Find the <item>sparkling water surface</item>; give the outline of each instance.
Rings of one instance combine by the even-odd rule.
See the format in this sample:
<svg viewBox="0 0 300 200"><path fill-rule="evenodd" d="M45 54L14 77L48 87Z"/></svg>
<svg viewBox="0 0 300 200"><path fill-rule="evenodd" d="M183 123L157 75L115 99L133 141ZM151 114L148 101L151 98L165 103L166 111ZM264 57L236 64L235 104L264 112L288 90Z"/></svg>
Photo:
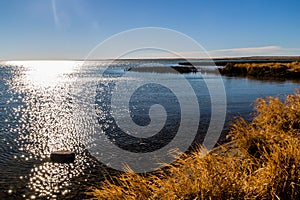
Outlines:
<svg viewBox="0 0 300 200"><path fill-rule="evenodd" d="M103 106L97 107L95 88L110 87L112 80L122 84L135 83L141 80L164 80L175 87L179 87L178 78L179 74L174 73L151 73L126 71L131 68L145 67L177 66L179 61L175 60L125 60L116 62L109 68L111 77L103 77L102 74L111 61L90 61L86 62L78 61L12 61L0 63L0 198L25 198L29 199L42 198L57 198L67 195L76 194L85 185L93 185L97 179L101 180L107 171L90 153L87 149L87 145L92 141L91 135L95 134L95 128L109 126L109 122L102 113ZM299 83L290 81L263 81L244 78L230 77L222 77L227 97L227 107L226 128L234 116L242 116L249 119L249 114L253 111L251 103L257 98L270 95L282 97L286 94L293 93L295 89L299 89ZM187 98L191 95L197 95L201 113L201 119L199 125L199 141L201 141L201 133L205 131L210 118L210 103L209 92L202 77L212 80L219 78L213 73L204 73L199 72L183 75L194 88L195 94L182 90L178 95ZM49 156L52 151L64 149L74 151L76 155L75 162L70 164L54 163L50 162ZM144 95L135 95L135 102L142 102L140 112L136 113L136 124L145 125L149 119L149 112L143 113L143 108L147 106L145 102L152 101ZM155 87L151 87L146 90L154 96L161 96L160 100L165 103L169 101L166 91ZM175 103L169 109L174 116L179 113ZM157 127L165 118L158 115L154 115L157 120ZM130 148L131 143L124 142L124 148ZM101 93L100 98L107 104L105 96ZM194 107L185 106L191 114ZM176 126L176 116L173 123L169 126ZM127 117L121 115L120 119ZM127 76L122 76L125 72Z"/></svg>

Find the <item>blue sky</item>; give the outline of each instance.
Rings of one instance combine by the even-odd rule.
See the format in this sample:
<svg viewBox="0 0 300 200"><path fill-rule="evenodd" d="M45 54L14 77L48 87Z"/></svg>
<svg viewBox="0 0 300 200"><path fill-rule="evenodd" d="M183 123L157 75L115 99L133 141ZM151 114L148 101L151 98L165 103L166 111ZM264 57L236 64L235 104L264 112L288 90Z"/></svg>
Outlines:
<svg viewBox="0 0 300 200"><path fill-rule="evenodd" d="M213 56L279 55L300 55L300 1L278 0L200 0L168 0L126 0L25 0L0 0L0 60L17 59L77 59L84 58L93 47L110 36L129 29L150 26L168 28L181 32L193 38L199 43Z"/></svg>

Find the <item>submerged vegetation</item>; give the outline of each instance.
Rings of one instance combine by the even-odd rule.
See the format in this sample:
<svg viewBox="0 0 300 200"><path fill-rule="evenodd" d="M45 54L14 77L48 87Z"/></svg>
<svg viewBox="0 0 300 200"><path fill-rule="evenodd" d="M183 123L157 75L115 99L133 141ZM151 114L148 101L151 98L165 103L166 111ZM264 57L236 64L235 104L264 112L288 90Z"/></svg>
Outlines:
<svg viewBox="0 0 300 200"><path fill-rule="evenodd" d="M176 163L171 165L166 169L158 171L154 174L146 175L136 174L129 170L125 173L116 178L112 178L101 183L98 188L93 188L91 193L95 198L102 199L300 199L300 94L296 92L294 95L288 95L283 102L279 98L269 97L265 99L258 99L255 105L256 113L252 122L247 122L242 119L237 120L233 125L229 135L237 146L237 150L242 153L239 155L214 153L215 151L208 153L201 148L193 153L180 158ZM226 152L226 144L222 150Z"/></svg>
<svg viewBox="0 0 300 200"><path fill-rule="evenodd" d="M225 67L219 69L220 73L224 75L235 76L245 76L263 78L281 78L286 79L284 78L299 79L300 77L300 62L281 63L277 62L271 62L269 63L227 63Z"/></svg>

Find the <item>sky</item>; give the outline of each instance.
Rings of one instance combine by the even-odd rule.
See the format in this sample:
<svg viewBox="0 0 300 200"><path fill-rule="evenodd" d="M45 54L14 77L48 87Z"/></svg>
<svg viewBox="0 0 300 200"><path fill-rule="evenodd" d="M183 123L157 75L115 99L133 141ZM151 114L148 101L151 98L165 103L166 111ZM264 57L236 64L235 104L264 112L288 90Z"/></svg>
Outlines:
<svg viewBox="0 0 300 200"><path fill-rule="evenodd" d="M160 27L178 31L194 39L213 57L249 56L258 55L300 55L300 1L293 0L190 0L87 0L0 0L0 60L31 59L83 59L97 45L113 35L133 28L152 27Z"/></svg>

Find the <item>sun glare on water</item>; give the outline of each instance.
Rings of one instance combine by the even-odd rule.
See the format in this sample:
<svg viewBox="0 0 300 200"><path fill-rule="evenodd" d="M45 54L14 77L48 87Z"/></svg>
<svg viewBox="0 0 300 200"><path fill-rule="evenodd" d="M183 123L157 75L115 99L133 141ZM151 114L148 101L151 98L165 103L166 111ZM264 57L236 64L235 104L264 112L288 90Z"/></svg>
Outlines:
<svg viewBox="0 0 300 200"><path fill-rule="evenodd" d="M81 62L77 61L50 61L45 60L41 61L11 61L7 62L7 64L21 66L26 68L24 76L24 81L31 84L35 86L46 87L53 87L60 83L60 82L65 81L70 77L69 75L74 72L79 67Z"/></svg>
<svg viewBox="0 0 300 200"><path fill-rule="evenodd" d="M37 198L50 198L57 199L56 194L64 194L68 193L73 178L83 173L83 169L88 165L87 158L83 153L83 146L87 133L81 125L85 119L85 115L79 110L80 106L73 89L77 87L77 76L80 70L82 62L78 61L9 61L4 63L8 72L5 80L12 98L7 101L7 106L11 106L12 114L8 121L13 126L10 130L17 135L15 147L17 153L14 157L16 163L20 161L18 168L25 168L29 172L25 175L20 173L26 187L38 195ZM76 162L69 164L54 163L49 160L50 153L57 150L69 150L76 153ZM35 196L22 196L25 198L35 198ZM29 166L22 166L24 160Z"/></svg>

